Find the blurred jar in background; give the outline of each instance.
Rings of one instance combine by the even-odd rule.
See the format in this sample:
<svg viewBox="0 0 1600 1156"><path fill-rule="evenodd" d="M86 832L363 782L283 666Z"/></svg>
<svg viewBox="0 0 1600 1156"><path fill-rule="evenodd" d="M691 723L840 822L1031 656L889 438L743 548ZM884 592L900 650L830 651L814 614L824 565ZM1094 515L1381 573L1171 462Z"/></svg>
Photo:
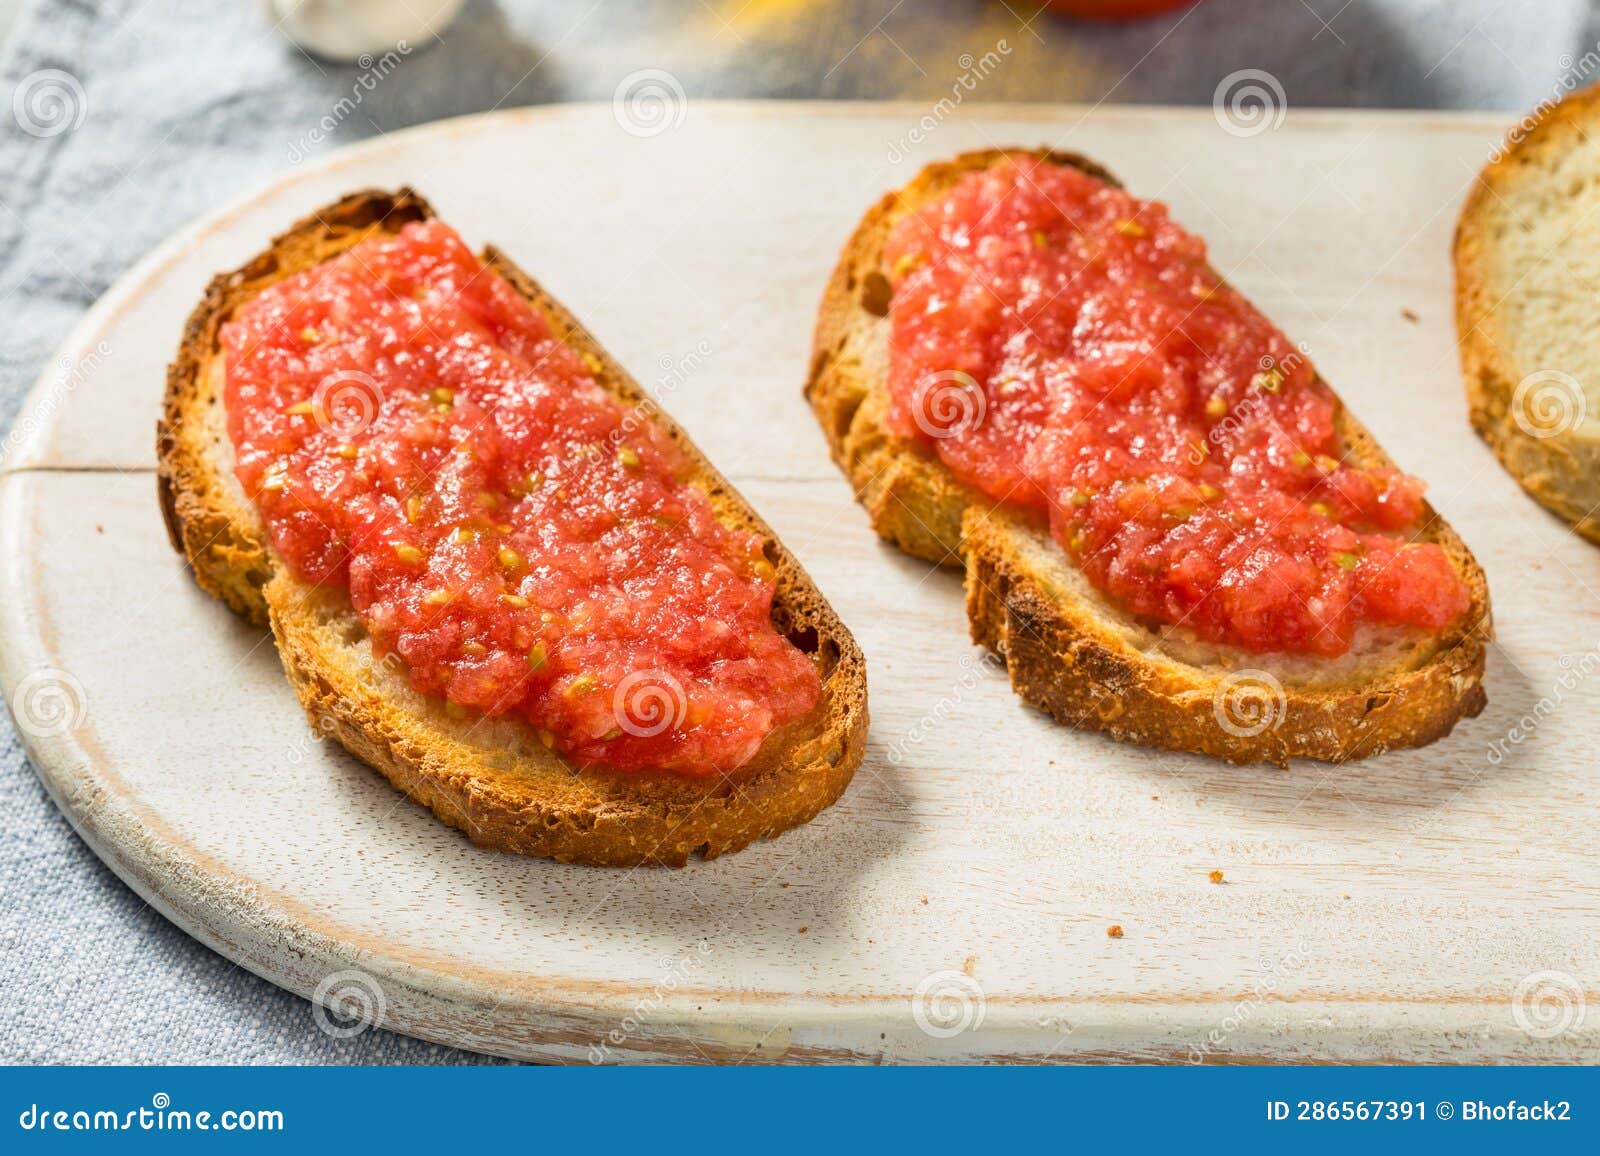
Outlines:
<svg viewBox="0 0 1600 1156"><path fill-rule="evenodd" d="M434 35L440 35L461 9L464 0L265 0L269 16L283 33L307 51L328 59L346 61L395 49L402 41L415 48L425 47Z"/></svg>

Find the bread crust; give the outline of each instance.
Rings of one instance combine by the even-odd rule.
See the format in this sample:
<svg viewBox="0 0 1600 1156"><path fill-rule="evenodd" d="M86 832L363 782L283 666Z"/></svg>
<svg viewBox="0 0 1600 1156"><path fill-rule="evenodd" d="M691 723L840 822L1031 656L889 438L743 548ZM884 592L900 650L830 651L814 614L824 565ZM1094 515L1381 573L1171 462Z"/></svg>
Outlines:
<svg viewBox="0 0 1600 1156"><path fill-rule="evenodd" d="M1455 532L1428 506L1420 539L1439 543L1468 587L1472 607L1456 626L1436 636L1418 635L1380 653L1383 660L1324 664L1317 669L1230 647L1196 646L1179 631L1129 620L1083 580L1063 550L1048 541L1049 559L1039 559L1048 531L1028 515L1001 507L955 478L935 456L889 429L887 326L889 282L882 245L901 215L947 192L963 175L990 167L1003 157L1027 153L1117 183L1103 168L1072 153L992 148L931 165L868 211L843 250L820 307L805 394L878 534L914 556L964 568L971 637L1004 659L1016 694L1060 721L1147 746L1200 753L1238 763L1268 762L1282 766L1295 756L1340 762L1434 741L1483 708L1485 647L1492 633L1487 585L1481 568ZM1372 437L1341 404L1336 424L1350 457L1369 467L1393 465ZM1271 700L1247 680L1265 673Z"/></svg>
<svg viewBox="0 0 1600 1156"><path fill-rule="evenodd" d="M1600 439L1576 426L1536 436L1519 423L1514 398L1518 384L1531 373L1552 367L1517 363L1501 295L1494 285L1521 280L1513 273L1499 278L1494 273L1502 250L1497 236L1517 198L1517 189L1566 155L1577 142L1600 130L1600 87L1591 87L1566 97L1527 132L1514 140L1480 172L1462 208L1454 236L1455 310L1459 352L1472 426L1529 495L1592 542L1600 543ZM1587 294L1587 287L1574 283L1574 294Z"/></svg>
<svg viewBox="0 0 1600 1156"><path fill-rule="evenodd" d="M251 622L270 626L290 681L314 727L384 774L398 788L481 846L582 864L683 866L695 853L709 859L807 822L841 795L863 757L868 718L864 658L851 635L786 547L677 426L564 308L497 249L484 257L523 294L570 347L599 359L601 383L625 404L648 405L653 419L681 449L721 521L758 534L777 573L773 625L813 658L823 679L823 700L810 715L771 734L751 762L730 776L707 778L574 767L542 746L529 726L512 719L464 721L450 718L440 702L415 693L397 663L377 661L343 590L308 586L291 576L269 543L264 524L231 473L231 448L224 428L219 327L242 303L279 279L334 256L367 238L434 215L427 202L410 190L357 192L304 218L238 270L217 276L188 320L168 381L157 438L159 498L173 544L188 562L198 584Z"/></svg>

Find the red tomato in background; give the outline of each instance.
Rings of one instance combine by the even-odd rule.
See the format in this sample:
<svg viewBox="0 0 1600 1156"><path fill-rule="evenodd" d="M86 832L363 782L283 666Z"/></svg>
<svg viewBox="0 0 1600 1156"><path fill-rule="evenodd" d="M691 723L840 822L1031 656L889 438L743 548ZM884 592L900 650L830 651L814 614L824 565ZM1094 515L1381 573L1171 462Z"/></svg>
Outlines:
<svg viewBox="0 0 1600 1156"><path fill-rule="evenodd" d="M1137 19L1194 3L1198 0L1046 0L1047 6L1066 14L1087 19L1110 20L1126 20Z"/></svg>

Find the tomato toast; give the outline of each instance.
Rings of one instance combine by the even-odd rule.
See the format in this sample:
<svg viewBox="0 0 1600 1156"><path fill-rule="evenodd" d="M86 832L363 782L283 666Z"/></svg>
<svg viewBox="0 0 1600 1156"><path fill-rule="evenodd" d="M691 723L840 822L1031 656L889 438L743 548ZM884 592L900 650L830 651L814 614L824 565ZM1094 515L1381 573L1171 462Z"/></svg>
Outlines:
<svg viewBox="0 0 1600 1156"><path fill-rule="evenodd" d="M1210 268L1201 244L1154 204L1129 197L1106 171L1076 155L995 149L932 165L870 210L846 245L821 304L806 395L879 535L921 559L964 567L972 638L1004 657L1016 693L1061 721L1150 746L1198 752L1233 761L1347 760L1434 741L1483 706L1484 647L1491 634L1487 585L1471 553L1313 370L1308 359Z"/></svg>
<svg viewBox="0 0 1600 1156"><path fill-rule="evenodd" d="M354 194L307 217L240 270L217 277L190 318L170 374L158 433L160 499L172 537L203 587L245 618L270 626L287 672L312 722L481 846L581 863L682 865L693 853L710 858L807 821L842 794L862 756L867 718L863 657L805 572L759 517L575 319L496 249L475 257L414 192Z"/></svg>

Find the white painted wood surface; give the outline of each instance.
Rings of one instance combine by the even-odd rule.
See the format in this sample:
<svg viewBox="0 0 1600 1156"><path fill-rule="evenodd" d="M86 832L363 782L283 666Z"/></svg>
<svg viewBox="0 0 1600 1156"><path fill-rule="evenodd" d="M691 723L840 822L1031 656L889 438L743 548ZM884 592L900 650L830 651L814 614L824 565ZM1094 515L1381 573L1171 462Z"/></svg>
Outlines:
<svg viewBox="0 0 1600 1156"><path fill-rule="evenodd" d="M1600 556L1527 501L1468 430L1454 355L1448 244L1460 196L1500 129L1482 117L1291 112L1282 128L1245 140L1223 133L1209 111L970 108L907 145L922 106L691 105L681 126L645 139L621 131L608 106L496 114L389 136L302 171L163 247L97 305L40 383L0 478L0 676L43 779L96 853L180 926L255 971L303 995L348 968L373 977L389 1028L502 1055L562 1059L892 1059L1567 1061L1600 1058L1600 857L1595 850L1600 709ZM475 243L498 243L563 299L677 417L785 537L857 635L869 659L874 723L867 761L842 802L800 832L682 872L588 870L479 851L307 729L267 641L197 590L166 543L154 497L152 437L166 362L201 287L304 212L354 188L412 183ZM958 580L877 545L800 398L813 309L836 251L865 207L926 159L993 143L1050 144L1089 153L1211 239L1214 260L1298 340L1474 547L1490 576L1500 637L1489 658L1489 710L1434 747L1340 768L1303 764L1286 773L1143 751L1053 726L1023 707L967 641Z"/></svg>

